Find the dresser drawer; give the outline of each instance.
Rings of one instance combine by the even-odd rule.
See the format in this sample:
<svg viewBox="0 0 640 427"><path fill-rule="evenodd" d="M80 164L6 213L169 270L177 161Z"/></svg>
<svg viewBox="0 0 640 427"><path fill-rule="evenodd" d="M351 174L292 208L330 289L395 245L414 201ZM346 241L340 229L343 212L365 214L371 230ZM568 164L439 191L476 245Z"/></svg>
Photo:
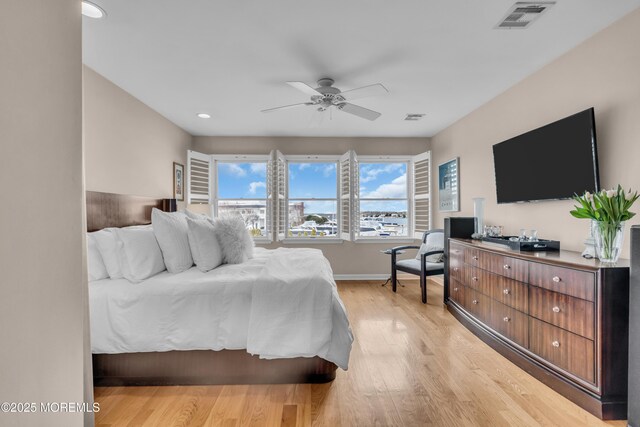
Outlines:
<svg viewBox="0 0 640 427"><path fill-rule="evenodd" d="M466 247L464 253L464 262L469 265L479 267L481 266L481 258L486 257L486 252L480 250L475 248Z"/></svg>
<svg viewBox="0 0 640 427"><path fill-rule="evenodd" d="M591 383L595 383L594 349L594 345L593 341L541 321L531 317L529 319L529 346L531 351L554 365L570 373Z"/></svg>
<svg viewBox="0 0 640 427"><path fill-rule="evenodd" d="M527 315L513 308L507 306L497 301L493 300L491 304L491 316L490 325L494 330L510 340L525 348L528 348L528 331L529 327Z"/></svg>
<svg viewBox="0 0 640 427"><path fill-rule="evenodd" d="M464 306L465 302L465 287L455 279L451 280L449 288L449 295L450 299L462 306Z"/></svg>
<svg viewBox="0 0 640 427"><path fill-rule="evenodd" d="M481 255L481 268L496 274L522 282L528 282L528 274L529 262L509 257L486 252Z"/></svg>
<svg viewBox="0 0 640 427"><path fill-rule="evenodd" d="M498 275L487 273L490 277L491 285L491 297L501 303L514 308L522 312L528 312L528 285L524 283Z"/></svg>
<svg viewBox="0 0 640 427"><path fill-rule="evenodd" d="M464 264L460 259L456 258L450 258L449 263L449 277L455 279L461 282L465 281L464 280L463 268Z"/></svg>
<svg viewBox="0 0 640 427"><path fill-rule="evenodd" d="M495 276L490 273L476 267L466 265L464 271L464 285L470 288L478 291L484 294L489 296L491 293L492 283L491 281L495 279L490 276Z"/></svg>
<svg viewBox="0 0 640 427"><path fill-rule="evenodd" d="M465 246L459 244L454 242L450 241L449 250L449 254L450 260L456 259L461 265L464 262Z"/></svg>
<svg viewBox="0 0 640 427"><path fill-rule="evenodd" d="M595 337L595 322L594 303L556 292L554 292L532 286L530 289L530 315L546 322L593 340Z"/></svg>
<svg viewBox="0 0 640 427"><path fill-rule="evenodd" d="M464 307L476 318L480 321L486 323L490 319L491 307L491 299L479 292L467 287L465 290L465 302Z"/></svg>
<svg viewBox="0 0 640 427"><path fill-rule="evenodd" d="M543 264L536 263L532 263L530 267L529 279L529 283L536 286L564 294L572 296L590 301L594 301L595 287L595 274L591 272L583 271Z"/></svg>

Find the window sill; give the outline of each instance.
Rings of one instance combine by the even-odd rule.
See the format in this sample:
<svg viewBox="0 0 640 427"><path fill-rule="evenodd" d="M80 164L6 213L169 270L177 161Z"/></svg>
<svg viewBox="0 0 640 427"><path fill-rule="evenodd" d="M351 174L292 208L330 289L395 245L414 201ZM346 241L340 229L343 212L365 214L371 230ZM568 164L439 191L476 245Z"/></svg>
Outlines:
<svg viewBox="0 0 640 427"><path fill-rule="evenodd" d="M253 239L254 243L259 244L268 244L273 243L272 239L268 237L253 237Z"/></svg>
<svg viewBox="0 0 640 427"><path fill-rule="evenodd" d="M361 238L356 238L355 243L373 244L390 243L399 243L414 244L417 239L406 237L399 238L397 237L391 238L379 237Z"/></svg>
<svg viewBox="0 0 640 427"><path fill-rule="evenodd" d="M286 238L280 243L289 244L342 244L344 239L337 238Z"/></svg>

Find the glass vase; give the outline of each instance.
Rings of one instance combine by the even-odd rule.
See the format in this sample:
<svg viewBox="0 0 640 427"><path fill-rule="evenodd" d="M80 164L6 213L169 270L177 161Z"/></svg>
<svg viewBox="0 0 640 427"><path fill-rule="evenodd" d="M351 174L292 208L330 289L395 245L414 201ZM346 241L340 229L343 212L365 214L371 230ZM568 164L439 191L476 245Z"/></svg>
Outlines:
<svg viewBox="0 0 640 427"><path fill-rule="evenodd" d="M601 262L612 263L617 262L621 252L624 235L624 222L616 223L611 223L603 221L592 221L592 232L596 250L596 254Z"/></svg>

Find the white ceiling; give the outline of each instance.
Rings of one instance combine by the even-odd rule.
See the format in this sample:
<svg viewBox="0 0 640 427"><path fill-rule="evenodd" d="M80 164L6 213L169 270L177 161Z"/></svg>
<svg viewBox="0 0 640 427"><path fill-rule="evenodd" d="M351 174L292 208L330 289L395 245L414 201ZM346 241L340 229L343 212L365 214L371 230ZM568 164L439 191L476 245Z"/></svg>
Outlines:
<svg viewBox="0 0 640 427"><path fill-rule="evenodd" d="M432 136L640 5L640 0L561 0L527 30L493 30L515 0L472 1L468 0L325 0L319 3L301 0L270 0L217 1L209 0L91 0L106 10L107 18L100 20L83 19L83 62L193 135L288 136ZM311 85L322 76L334 78L336 87L344 90L380 82L391 91L387 96L357 100L353 103L383 113L374 123L339 111L318 127L310 126L312 107L262 115L260 109L307 101L309 97L283 83L290 80L303 81ZM402 120L407 113L427 113L423 121L411 122ZM209 112L213 118L206 120L196 118L198 112Z"/></svg>

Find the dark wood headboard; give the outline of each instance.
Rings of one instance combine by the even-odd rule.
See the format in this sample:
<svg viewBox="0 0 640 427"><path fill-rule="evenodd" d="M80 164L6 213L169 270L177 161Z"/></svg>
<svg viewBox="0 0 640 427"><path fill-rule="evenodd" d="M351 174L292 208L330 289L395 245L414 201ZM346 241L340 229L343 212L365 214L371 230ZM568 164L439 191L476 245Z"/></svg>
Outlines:
<svg viewBox="0 0 640 427"><path fill-rule="evenodd" d="M176 211L175 199L162 199L100 192L86 191L86 198L87 231L90 232L109 227L122 227L134 225L142 225L151 223L151 212L154 207L164 211Z"/></svg>

